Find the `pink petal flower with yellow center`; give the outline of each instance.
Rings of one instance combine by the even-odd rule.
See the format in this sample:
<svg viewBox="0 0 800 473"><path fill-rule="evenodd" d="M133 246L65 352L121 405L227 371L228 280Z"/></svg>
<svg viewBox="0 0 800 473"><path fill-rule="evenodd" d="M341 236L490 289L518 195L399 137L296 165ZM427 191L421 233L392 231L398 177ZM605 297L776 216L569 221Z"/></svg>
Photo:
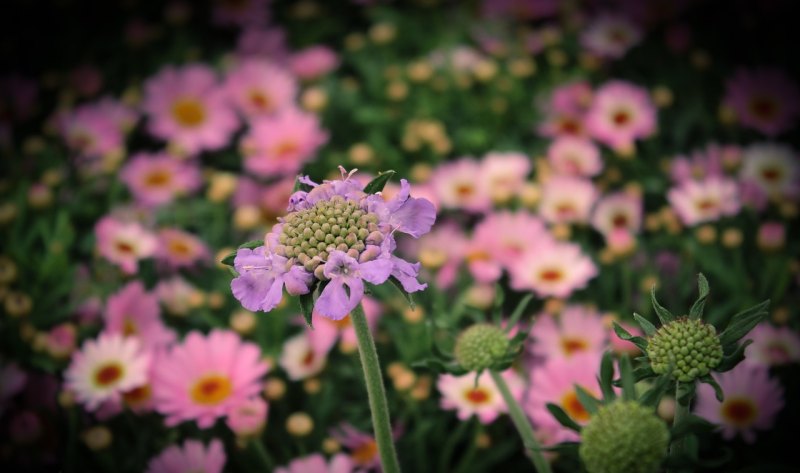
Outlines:
<svg viewBox="0 0 800 473"><path fill-rule="evenodd" d="M606 349L607 331L600 314L595 310L580 305L568 305L557 317L548 313L540 314L535 320L530 332L533 342L529 346L529 351L535 356L545 359L556 357L570 358L582 353L601 354Z"/></svg>
<svg viewBox="0 0 800 473"><path fill-rule="evenodd" d="M462 158L456 161L443 164L438 167L432 177L432 186L442 208L462 209L474 212L482 212L488 210L491 206L491 200L488 190L479 178L481 171L481 165L473 158Z"/></svg>
<svg viewBox="0 0 800 473"><path fill-rule="evenodd" d="M800 334L788 326L776 327L767 323L762 323L755 327L747 336L754 342L746 350L745 363L764 366L777 366L800 362Z"/></svg>
<svg viewBox="0 0 800 473"><path fill-rule="evenodd" d="M281 110L292 106L298 89L295 78L285 69L278 65L262 59L252 59L244 61L229 73L225 81L225 87L234 104L243 115L252 118L262 116L271 115Z"/></svg>
<svg viewBox="0 0 800 473"><path fill-rule="evenodd" d="M290 338L285 342L279 360L279 366L285 371L290 379L296 381L308 378L319 374L325 366L327 361L327 351L319 351L311 344L308 334L302 333Z"/></svg>
<svg viewBox="0 0 800 473"><path fill-rule="evenodd" d="M553 170L556 174L585 177L591 177L599 174L603 167L603 163L601 158L599 149L593 142L585 138L568 136L558 138L552 142L547 151L547 158Z"/></svg>
<svg viewBox="0 0 800 473"><path fill-rule="evenodd" d="M485 155L481 161L481 172L478 177L483 181L481 187L484 188L494 202L501 204L509 201L520 192L525 183L527 177L531 170L531 159L524 154L516 152L493 152Z"/></svg>
<svg viewBox="0 0 800 473"><path fill-rule="evenodd" d="M165 326L160 317L160 308L156 294L146 291L143 283L137 280L129 283L120 290L109 297L104 313L105 323L104 332L111 334L117 334L138 339L143 346L153 349L167 346L174 341L176 337L174 332Z"/></svg>
<svg viewBox="0 0 800 473"><path fill-rule="evenodd" d="M777 199L784 199L796 201L800 196L800 160L797 152L788 146L775 143L757 143L746 148L743 153L742 160L743 164L739 175L741 180L752 185L765 196Z"/></svg>
<svg viewBox="0 0 800 473"><path fill-rule="evenodd" d="M444 410L456 410L458 418L465 421L475 414L482 423L487 424L491 423L501 414L507 412L507 406L494 382L488 372L483 372L475 383L475 373L458 376L447 374L440 375L437 382L437 388L442 396L440 404ZM513 395L518 401L521 397L524 389L524 384L521 378L512 370L507 370L501 373Z"/></svg>
<svg viewBox="0 0 800 473"><path fill-rule="evenodd" d="M640 232L643 212L643 204L641 196L639 196L624 192L618 192L604 196L597 204L592 214L591 222L593 227L607 238L608 238L616 231L622 230L634 235Z"/></svg>
<svg viewBox="0 0 800 473"><path fill-rule="evenodd" d="M350 473L354 471L354 467L353 462L348 455L341 453L334 455L328 463L322 454L317 453L292 460L287 466L275 469L273 473Z"/></svg>
<svg viewBox="0 0 800 473"><path fill-rule="evenodd" d="M667 195L668 200L684 224L690 226L700 223L718 220L722 217L736 215L742 207L739 198L739 191L735 181L731 179L711 176L702 181L687 181L678 187L671 189Z"/></svg>
<svg viewBox="0 0 800 473"><path fill-rule="evenodd" d="M597 198L598 192L591 180L567 176L554 176L546 181L542 186L541 199L539 206L539 212L544 220L550 223L581 223L588 222L591 209Z"/></svg>
<svg viewBox="0 0 800 473"><path fill-rule="evenodd" d="M158 234L159 242L159 250L157 254L158 258L163 261L170 267L174 268L189 267L210 260L210 252L206 244L193 234L178 229L166 228L160 230Z"/></svg>
<svg viewBox="0 0 800 473"><path fill-rule="evenodd" d="M99 220L95 227L96 244L99 254L111 262L117 264L126 274L134 274L137 270L139 260L153 256L157 249L157 238L137 222L123 222L111 216L105 216Z"/></svg>
<svg viewBox="0 0 800 473"><path fill-rule="evenodd" d="M594 278L598 272L597 267L589 257L583 253L580 246L571 243L553 242L544 242L535 243L515 264L511 269L511 287L517 290L532 290L541 297L556 297L563 298L567 297L574 291L585 287L590 279Z"/></svg>
<svg viewBox="0 0 800 473"><path fill-rule="evenodd" d="M226 460L226 456L222 442L218 439L214 439L206 446L199 440L187 440L181 445L173 445L167 448L149 462L146 473L222 473Z"/></svg>
<svg viewBox="0 0 800 473"><path fill-rule="evenodd" d="M655 133L657 122L656 110L646 90L630 83L622 81L611 81L599 88L596 93L591 107L587 115L587 125L590 135L597 140L618 151L630 151L633 147L635 140L649 137Z"/></svg>
<svg viewBox="0 0 800 473"><path fill-rule="evenodd" d="M162 205L172 202L175 198L187 195L195 191L202 184L202 178L196 164L178 159L165 153L137 153L123 166L120 172L120 179L124 182L135 199L142 204L153 207Z"/></svg>

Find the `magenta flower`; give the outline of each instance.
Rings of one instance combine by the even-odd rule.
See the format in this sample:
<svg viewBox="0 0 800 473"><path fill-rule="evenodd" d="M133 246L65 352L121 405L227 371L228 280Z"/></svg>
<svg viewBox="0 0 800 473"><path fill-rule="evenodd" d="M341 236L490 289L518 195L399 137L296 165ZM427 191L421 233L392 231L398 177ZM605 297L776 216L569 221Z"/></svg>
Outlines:
<svg viewBox="0 0 800 473"><path fill-rule="evenodd" d="M744 126L758 131L768 136L773 137L789 130L800 116L800 87L781 70L772 68L759 68L755 69L740 69L726 82L726 95L723 102L733 109L740 123Z"/></svg>
<svg viewBox="0 0 800 473"><path fill-rule="evenodd" d="M157 238L137 222L123 222L111 216L105 216L95 225L96 245L99 253L109 261L116 264L127 274L134 274L138 268L138 261L153 256L157 249Z"/></svg>
<svg viewBox="0 0 800 473"><path fill-rule="evenodd" d="M306 80L312 80L320 77L334 70L339 64L339 57L333 50L325 46L317 45L305 49L293 54L289 60L289 67L294 74L301 79Z"/></svg>
<svg viewBox="0 0 800 473"><path fill-rule="evenodd" d="M591 107L587 115L587 127L591 136L601 142L618 151L627 152L632 149L636 139L647 138L655 133L657 124L657 113L646 89L624 81L611 81L602 86L596 93Z"/></svg>
<svg viewBox="0 0 800 473"><path fill-rule="evenodd" d="M181 446L173 445L167 448L157 456L150 460L146 473L184 473L188 471L195 471L209 473L222 473L226 460L224 447L220 439L213 439L206 447L200 440L186 440Z"/></svg>
<svg viewBox="0 0 800 473"><path fill-rule="evenodd" d="M154 207L170 203L177 197L188 194L194 191L201 185L202 179L198 167L193 163L178 159L165 153L137 153L124 165L120 172L120 178L126 185L137 201L144 205Z"/></svg>
<svg viewBox="0 0 800 473"><path fill-rule="evenodd" d="M286 69L265 60L251 59L242 62L239 66L229 73L225 82L225 87L232 101L242 114L248 117L255 117L273 114L285 108L292 106L297 90L297 84L295 79Z"/></svg>

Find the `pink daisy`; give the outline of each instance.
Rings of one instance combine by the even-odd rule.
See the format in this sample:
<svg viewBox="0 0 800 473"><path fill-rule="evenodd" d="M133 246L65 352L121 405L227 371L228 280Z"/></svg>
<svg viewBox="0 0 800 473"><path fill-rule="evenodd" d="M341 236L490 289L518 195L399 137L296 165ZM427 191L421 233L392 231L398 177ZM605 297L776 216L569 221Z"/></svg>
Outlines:
<svg viewBox="0 0 800 473"><path fill-rule="evenodd" d="M289 62L289 68L296 76L303 80L311 80L316 79L332 71L338 67L340 61L338 56L334 50L325 46L319 45L306 48L291 55Z"/></svg>
<svg viewBox="0 0 800 473"><path fill-rule="evenodd" d="M766 366L774 366L800 362L800 335L789 326L775 327L766 322L755 327L746 337L754 342L746 350L745 363Z"/></svg>
<svg viewBox="0 0 800 473"><path fill-rule="evenodd" d="M296 81L292 75L282 67L268 61L259 59L251 59L244 61L229 73L225 81L225 87L231 99L240 112L248 117L255 117L273 114L285 108L292 106L298 89Z"/></svg>
<svg viewBox="0 0 800 473"><path fill-rule="evenodd" d="M539 212L543 219L550 223L583 223L588 222L591 209L598 196L598 192L594 184L589 179L567 176L554 176L546 181L542 186L539 207Z"/></svg>
<svg viewBox="0 0 800 473"><path fill-rule="evenodd" d="M739 163L742 156L742 149L734 145L720 145L712 143L703 149L695 151L686 156L682 155L675 158L671 161L670 168L670 176L673 181L677 183L681 183L691 179L701 179L712 176L725 177L725 167Z"/></svg>
<svg viewBox="0 0 800 473"><path fill-rule="evenodd" d="M278 362L280 367L286 372L289 379L295 381L302 380L319 374L324 368L327 362L327 352L316 351L315 346L312 346L310 338L306 333L301 333L290 338L285 342ZM323 348L320 343L318 343L316 348Z"/></svg>
<svg viewBox="0 0 800 473"><path fill-rule="evenodd" d="M456 161L442 164L434 171L431 182L437 198L443 208L460 209L476 212L482 212L488 210L491 206L491 198L483 182L479 179L481 172L481 165L474 158L462 158Z"/></svg>
<svg viewBox="0 0 800 473"><path fill-rule="evenodd" d="M77 400L89 411L95 410L105 401L119 401L122 394L147 383L151 357L150 353L142 350L139 340L132 338L126 338L118 334L102 334L96 339L86 341L78 352L73 354L71 362L64 375L67 388L73 392Z"/></svg>
<svg viewBox="0 0 800 473"><path fill-rule="evenodd" d="M153 394L156 410L167 416L166 424L172 426L184 421L196 420L198 426L203 429L211 427L217 418L225 416L232 409L259 393L261 386L261 377L267 372L268 368L257 345L243 341L234 332L216 329L205 336L196 331L190 332L181 344L174 345L157 359L153 375Z"/></svg>
<svg viewBox="0 0 800 473"><path fill-rule="evenodd" d="M216 75L212 69L202 64L192 64L177 68L173 66L166 67L144 84L143 109L148 116L148 129L154 136L170 141L179 147L181 151L191 155L204 150L216 150L225 146L239 126L237 117L227 100L227 93L218 83Z"/></svg>
<svg viewBox="0 0 800 473"><path fill-rule="evenodd" d="M596 353L586 352L567 358L555 357L540 365L535 366L530 374L531 384L522 407L538 428L555 431L549 441L556 443L579 440L579 434L561 425L545 407L549 402L559 406L578 424L585 425L591 416L578 399L575 388L577 384L598 399L602 397L596 375L600 365L600 358Z"/></svg>
<svg viewBox="0 0 800 473"><path fill-rule="evenodd" d="M251 128L241 141L241 149L244 156L244 166L246 170L258 176L271 177L296 173L306 161L312 158L319 148L328 141L328 133L321 128L318 117L295 108L289 108L269 117L263 117L253 122Z"/></svg>
<svg viewBox="0 0 800 473"><path fill-rule="evenodd" d="M623 230L631 234L637 234L640 230L642 221L643 209L643 204L641 196L634 195L624 192L618 192L604 196L597 204L592 214L591 223L596 230L608 238L614 231Z"/></svg>
<svg viewBox="0 0 800 473"><path fill-rule="evenodd" d="M120 178L126 185L137 201L146 206L160 206L171 202L177 197L187 195L196 190L202 184L202 178L196 165L190 162L179 160L165 153L137 153L126 163L120 171Z"/></svg>
<svg viewBox="0 0 800 473"><path fill-rule="evenodd" d="M436 274L435 280L437 285L443 288L450 287L454 282L458 274L458 269L465 257L465 252L468 247L468 242L461 227L451 222L438 223L429 233L422 236L417 240L406 240L404 247L405 252L411 255L421 263L423 268Z"/></svg>
<svg viewBox="0 0 800 473"><path fill-rule="evenodd" d="M146 473L222 473L226 460L226 456L222 442L214 438L206 447L200 440L186 440L181 446L173 445L167 448L149 462Z"/></svg>
<svg viewBox="0 0 800 473"><path fill-rule="evenodd" d="M507 406L489 373L484 371L477 379L475 373L458 376L447 374L441 374L437 381L437 387L442 397L440 403L442 408L446 410L456 410L458 418L464 421L468 420L471 416L476 415L481 423L487 424L491 423L502 413L507 412ZM501 373L514 397L519 401L524 389L524 382L514 371L509 369Z"/></svg>
<svg viewBox="0 0 800 473"><path fill-rule="evenodd" d="M156 238L137 222L123 222L111 216L105 216L95 225L96 246L100 255L118 266L127 274L134 274L137 270L139 260L151 257L155 254L157 243Z"/></svg>
<svg viewBox="0 0 800 473"><path fill-rule="evenodd" d="M699 416L719 425L723 438L730 440L738 434L748 443L755 443L756 431L768 430L774 425L777 416L784 406L784 391L777 379L769 377L769 370L765 367L742 363L729 372L715 374L714 377L724 393L724 402L719 402L716 398L713 388L706 384L700 384L697 389L697 397L694 413Z"/></svg>
<svg viewBox="0 0 800 473"><path fill-rule="evenodd" d="M725 216L736 215L742 207L738 197L739 192L735 181L725 178L710 177L702 181L687 181L678 187L670 190L667 196L669 202L684 224L690 226L704 222L715 221Z"/></svg>
<svg viewBox="0 0 800 473"><path fill-rule="evenodd" d="M560 86L554 89L548 101L539 106L545 117L542 124L538 127L538 131L542 136L553 137L566 136L581 137L586 135L585 116L588 109L592 102L593 92L588 82L580 81Z"/></svg>
<svg viewBox="0 0 800 473"><path fill-rule="evenodd" d="M57 119L59 131L69 148L84 158L98 158L114 152L122 152L125 146L125 138L128 131L132 128L138 117L136 113L126 106L109 98L96 102L82 105L69 112L60 115Z"/></svg>
<svg viewBox="0 0 800 473"><path fill-rule="evenodd" d="M616 59L623 57L628 50L640 42L642 34L639 28L632 22L622 16L601 15L591 21L589 25L585 27L580 39L583 46L590 52L601 57Z"/></svg>
<svg viewBox="0 0 800 473"><path fill-rule="evenodd" d="M800 157L790 146L774 143L759 143L751 145L744 150L742 158L743 163L740 173L740 178L743 182L750 183L759 191L768 197L795 200L800 197Z"/></svg>
<svg viewBox="0 0 800 473"><path fill-rule="evenodd" d="M772 137L791 129L800 115L800 89L796 83L781 70L773 68L742 69L738 70L726 83L726 94L723 102L732 108L736 114L739 121L743 126L756 130L768 136Z"/></svg>
<svg viewBox="0 0 800 473"><path fill-rule="evenodd" d="M181 316L185 316L193 306L193 302L200 291L181 276L176 275L170 278L159 281L155 287L154 291L160 301L165 307L169 314Z"/></svg>
<svg viewBox="0 0 800 473"><path fill-rule="evenodd" d="M175 333L164 325L160 317L160 308L157 296L153 293L146 291L144 285L141 281L137 280L127 284L121 289L109 297L104 313L105 322L104 333L118 334L128 337L136 337L148 350L167 346L175 340Z"/></svg>
<svg viewBox="0 0 800 473"><path fill-rule="evenodd" d="M603 165L599 150L593 142L584 138L568 136L558 138L552 142L547 151L547 159L553 170L557 174L587 177L595 176L602 171Z"/></svg>
<svg viewBox="0 0 800 473"><path fill-rule="evenodd" d="M210 261L210 252L206 244L193 234L174 228L166 228L160 230L158 234L159 242L157 256L169 266L173 268L190 267L198 263Z"/></svg>
<svg viewBox="0 0 800 473"><path fill-rule="evenodd" d="M317 453L292 460L287 466L275 469L273 473L351 473L354 469L353 461L348 455L340 453L333 456L329 462L326 461L322 454Z"/></svg>
<svg viewBox="0 0 800 473"><path fill-rule="evenodd" d="M493 152L485 155L482 160L480 178L483 182L480 186L485 189L495 203L506 203L521 190L531 169L531 159L524 154L515 152Z"/></svg>
<svg viewBox="0 0 800 473"><path fill-rule="evenodd" d="M594 278L599 273L591 258L585 255L578 244L546 241L534 243L524 255L519 258L510 271L511 278L510 285L516 290L533 290L540 298L549 296L563 298L567 297L574 291L585 287L590 279Z"/></svg>
<svg viewBox="0 0 800 473"><path fill-rule="evenodd" d="M562 311L558 317L548 313L543 313L537 316L531 330L531 335L533 342L530 346L530 352L535 356L545 359L556 357L564 357L568 358L583 353L588 353L599 355L605 350L607 339L607 330L600 315L597 311L584 306L576 305L569 305Z"/></svg>
<svg viewBox="0 0 800 473"><path fill-rule="evenodd" d="M597 90L591 107L587 116L587 126L591 136L601 142L616 150L627 151L633 148L635 140L649 137L655 133L657 122L656 110L646 90L630 83L622 81L610 81Z"/></svg>

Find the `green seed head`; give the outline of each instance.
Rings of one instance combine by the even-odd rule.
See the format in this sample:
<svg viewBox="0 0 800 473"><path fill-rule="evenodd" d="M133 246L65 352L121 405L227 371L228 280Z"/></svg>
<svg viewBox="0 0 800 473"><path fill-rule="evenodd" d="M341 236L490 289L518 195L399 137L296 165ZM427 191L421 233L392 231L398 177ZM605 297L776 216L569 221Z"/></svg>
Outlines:
<svg viewBox="0 0 800 473"><path fill-rule="evenodd" d="M458 363L465 369L471 371L480 371L490 367L504 357L509 347L509 341L505 332L496 326L488 324L478 324L470 327L460 334L455 344L455 357Z"/></svg>
<svg viewBox="0 0 800 473"><path fill-rule="evenodd" d="M669 433L666 425L652 410L633 401L624 401L618 400L608 405L602 406L581 432L581 444L579 448L579 455L589 473L655 473L666 455L669 441Z"/></svg>
<svg viewBox="0 0 800 473"><path fill-rule="evenodd" d="M684 317L673 321L661 327L649 341L647 352L653 370L658 374L665 374L669 372L670 364L674 366L672 373L673 377L681 382L689 382L708 373L720 364L723 354L721 343L714 327L702 321Z"/></svg>

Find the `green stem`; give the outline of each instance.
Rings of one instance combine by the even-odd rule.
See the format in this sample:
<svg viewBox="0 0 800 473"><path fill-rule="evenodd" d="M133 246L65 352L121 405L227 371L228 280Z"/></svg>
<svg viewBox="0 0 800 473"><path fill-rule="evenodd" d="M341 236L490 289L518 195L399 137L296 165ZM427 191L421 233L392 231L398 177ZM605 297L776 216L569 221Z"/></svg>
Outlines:
<svg viewBox="0 0 800 473"><path fill-rule="evenodd" d="M679 387L681 382L676 382L675 402L675 409L672 426L677 425L683 421L690 413L690 407L691 399L684 406L679 400L680 394ZM682 453L684 449L684 438L672 440L670 447L670 456L678 455ZM679 469L674 471L680 471Z"/></svg>
<svg viewBox="0 0 800 473"><path fill-rule="evenodd" d="M253 444L255 450L260 460L267 471L272 471L274 465L273 461L271 457L264 446L262 438L258 437L252 439L251 444Z"/></svg>
<svg viewBox="0 0 800 473"><path fill-rule="evenodd" d="M386 395L376 348L364 313L360 303L350 315L357 337L360 357L366 384L374 431L382 466L385 473L399 473L400 469L397 455L395 451Z"/></svg>
<svg viewBox="0 0 800 473"><path fill-rule="evenodd" d="M535 437L532 427L517 401L512 394L507 384L500 373L493 370L489 370L494 381L505 401L513 422L516 427L526 449L529 451L533 465L537 473L551 473L551 469L549 464L542 454L541 447Z"/></svg>

